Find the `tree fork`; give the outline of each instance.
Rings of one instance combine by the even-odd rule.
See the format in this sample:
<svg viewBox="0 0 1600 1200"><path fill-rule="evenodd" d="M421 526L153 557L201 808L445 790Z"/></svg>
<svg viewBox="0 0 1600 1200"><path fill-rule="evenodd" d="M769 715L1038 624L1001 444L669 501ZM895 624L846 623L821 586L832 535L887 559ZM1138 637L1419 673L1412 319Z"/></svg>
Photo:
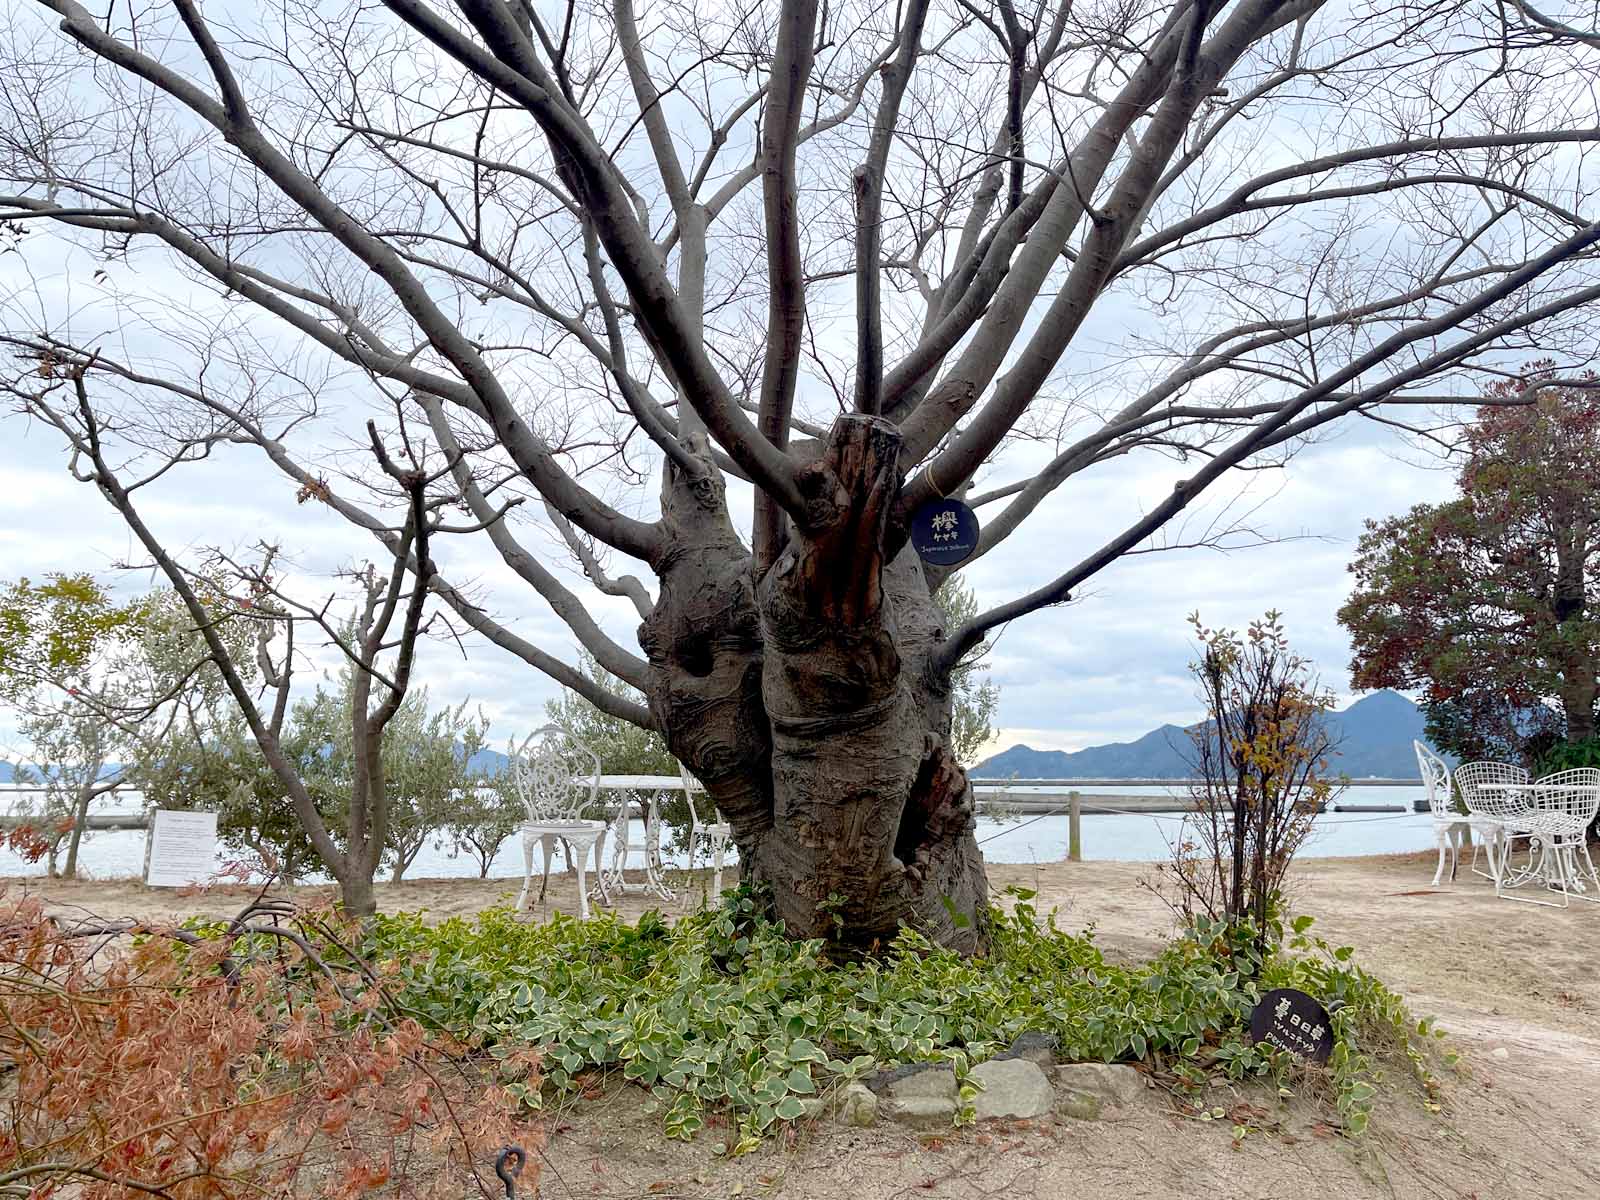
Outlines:
<svg viewBox="0 0 1600 1200"><path fill-rule="evenodd" d="M772 731L773 831L747 863L753 876L771 887L777 914L800 936L833 936L850 947L867 948L892 938L902 922L919 928L946 945L969 952L978 947L977 911L986 894L981 859L972 835L971 787L942 743L947 707L922 695L920 671L908 670L902 652L924 649L926 637L904 640L891 595L906 588L885 583L913 565L887 562L883 535L899 489L900 432L892 423L868 414L839 416L818 459L798 479L808 499L807 518L758 587L764 649L762 692Z"/></svg>

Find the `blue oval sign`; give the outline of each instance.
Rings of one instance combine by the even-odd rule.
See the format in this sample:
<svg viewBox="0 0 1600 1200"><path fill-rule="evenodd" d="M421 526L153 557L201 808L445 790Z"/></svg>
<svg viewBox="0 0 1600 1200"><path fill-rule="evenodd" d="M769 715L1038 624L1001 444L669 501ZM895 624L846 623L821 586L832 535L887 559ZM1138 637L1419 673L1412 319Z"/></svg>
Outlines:
<svg viewBox="0 0 1600 1200"><path fill-rule="evenodd" d="M941 566L955 565L970 557L977 549L980 529L977 517L969 506L957 499L940 499L925 504L917 511L912 520L911 539L914 549L926 562Z"/></svg>

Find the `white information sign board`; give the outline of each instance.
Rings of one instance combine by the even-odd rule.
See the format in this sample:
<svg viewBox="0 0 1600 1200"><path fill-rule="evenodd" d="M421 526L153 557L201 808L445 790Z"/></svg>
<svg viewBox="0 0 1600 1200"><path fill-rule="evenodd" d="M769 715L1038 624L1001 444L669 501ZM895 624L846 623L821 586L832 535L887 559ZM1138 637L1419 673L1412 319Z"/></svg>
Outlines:
<svg viewBox="0 0 1600 1200"><path fill-rule="evenodd" d="M217 871L217 813L167 810L155 810L152 815L146 850L145 884L154 887L183 887L208 881Z"/></svg>

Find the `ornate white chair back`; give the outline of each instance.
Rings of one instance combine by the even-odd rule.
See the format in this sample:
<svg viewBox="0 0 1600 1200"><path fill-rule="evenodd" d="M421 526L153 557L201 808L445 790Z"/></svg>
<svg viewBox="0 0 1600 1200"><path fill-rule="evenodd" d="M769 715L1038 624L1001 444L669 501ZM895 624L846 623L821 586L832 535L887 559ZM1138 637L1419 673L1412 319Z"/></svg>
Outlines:
<svg viewBox="0 0 1600 1200"><path fill-rule="evenodd" d="M1437 820L1449 820L1456 816L1451 807L1452 798L1450 772L1448 766L1443 759L1420 741L1414 740L1413 744L1420 770L1430 811Z"/></svg>
<svg viewBox="0 0 1600 1200"><path fill-rule="evenodd" d="M598 755L558 726L548 725L532 732L519 746L513 741L510 747L510 764L514 785L531 822L569 822L583 819L584 811L595 804L601 763Z"/></svg>

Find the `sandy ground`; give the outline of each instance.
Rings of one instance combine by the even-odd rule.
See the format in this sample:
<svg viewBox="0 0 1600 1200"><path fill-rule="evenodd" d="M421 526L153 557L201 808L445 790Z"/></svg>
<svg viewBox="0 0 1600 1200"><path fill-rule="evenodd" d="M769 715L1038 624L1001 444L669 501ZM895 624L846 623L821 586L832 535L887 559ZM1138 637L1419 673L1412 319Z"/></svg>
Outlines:
<svg viewBox="0 0 1600 1200"><path fill-rule="evenodd" d="M1202 1122L1181 1115L1158 1092L1097 1122L1058 1120L990 1125L929 1138L886 1128L851 1132L823 1125L730 1163L714 1154L720 1135L714 1127L691 1145L666 1142L637 1090L611 1086L602 1097L554 1115L543 1196L860 1198L937 1197L1219 1197L1242 1200L1312 1197L1451 1197L1463 1200L1596 1195L1600 1185L1600 905L1579 903L1562 911L1497 900L1487 882L1464 871L1452 888L1431 890L1432 859L1397 857L1308 861L1294 870L1293 909L1316 917L1316 933L1357 948L1357 960L1404 994L1416 1014L1438 1016L1463 1064L1445 1072L1444 1112L1430 1116L1399 1079L1360 1144L1333 1137L1306 1100L1281 1105L1261 1092L1217 1087L1215 1102L1228 1109L1240 1100L1265 1106L1259 1129L1235 1147L1228 1122ZM990 867L992 885L1033 887L1041 912L1054 907L1064 928L1094 927L1108 953L1142 958L1172 927L1166 909L1140 882L1155 875L1149 864L1091 863ZM229 916L242 901L220 890L193 897L148 890L133 882L8 881L10 889L30 888L61 908L155 919L201 913ZM379 889L384 910L425 910L439 919L515 898L507 881L419 880ZM542 915L577 904L572 879L555 877ZM680 900L662 908L681 911L700 898L701 880L678 877ZM630 895L622 911L637 914L647 903Z"/></svg>

